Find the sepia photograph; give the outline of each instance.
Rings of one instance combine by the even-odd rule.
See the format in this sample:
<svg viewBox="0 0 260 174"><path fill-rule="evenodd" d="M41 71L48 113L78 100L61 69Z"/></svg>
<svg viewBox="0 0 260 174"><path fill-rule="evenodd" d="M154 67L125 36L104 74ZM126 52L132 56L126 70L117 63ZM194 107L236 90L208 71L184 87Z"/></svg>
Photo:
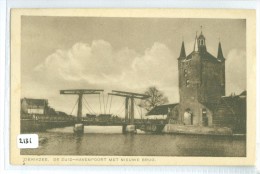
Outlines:
<svg viewBox="0 0 260 174"><path fill-rule="evenodd" d="M11 93L12 99L11 104L12 160L18 164L49 164L53 162L59 164L80 164L85 165L97 163L99 165L149 165L208 164L210 157L221 164L222 159L231 160L226 164L250 164L253 158L254 146L249 142L255 138L254 126L255 114L255 95L254 67L247 69L255 60L255 42L254 37L255 31L253 11L224 11L221 16L216 15L220 10L207 10L210 17L198 10L187 10L189 15L185 16L185 10L156 10L152 16L149 10L124 10L59 10L23 10L12 10L11 60L12 88ZM23 134L37 134L38 148L16 148L16 137ZM181 159L185 162L177 162Z"/></svg>

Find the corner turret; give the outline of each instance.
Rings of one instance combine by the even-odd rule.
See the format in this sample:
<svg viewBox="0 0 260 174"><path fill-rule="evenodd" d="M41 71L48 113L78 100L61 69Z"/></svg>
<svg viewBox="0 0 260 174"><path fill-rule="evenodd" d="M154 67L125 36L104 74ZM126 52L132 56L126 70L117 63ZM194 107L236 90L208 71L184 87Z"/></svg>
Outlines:
<svg viewBox="0 0 260 174"><path fill-rule="evenodd" d="M217 59L220 61L226 60L225 59L223 55L221 44L219 41L218 50Z"/></svg>
<svg viewBox="0 0 260 174"><path fill-rule="evenodd" d="M197 32L196 34L194 46L194 50L192 51L198 52L198 43Z"/></svg>
<svg viewBox="0 0 260 174"><path fill-rule="evenodd" d="M180 54L179 59L182 58L186 58L186 53L184 43L184 41L182 41L181 51Z"/></svg>

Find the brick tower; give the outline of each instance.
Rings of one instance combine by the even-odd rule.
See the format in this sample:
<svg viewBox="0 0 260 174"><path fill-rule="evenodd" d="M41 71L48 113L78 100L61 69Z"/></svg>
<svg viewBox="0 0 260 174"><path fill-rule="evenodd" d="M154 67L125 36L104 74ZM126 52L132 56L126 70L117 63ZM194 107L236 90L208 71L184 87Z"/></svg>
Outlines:
<svg viewBox="0 0 260 174"><path fill-rule="evenodd" d="M225 95L225 59L222 52L221 44L219 41L218 50L218 54L216 58L207 51L206 43L206 39L201 31L200 35L195 37L195 41L193 50L187 57L186 55L184 41L182 43L180 55L178 59L179 83L179 88L180 100L178 112L179 114L179 120L186 124L210 126L212 123L213 110L215 106L221 97ZM187 113L191 114L189 115L186 118Z"/></svg>

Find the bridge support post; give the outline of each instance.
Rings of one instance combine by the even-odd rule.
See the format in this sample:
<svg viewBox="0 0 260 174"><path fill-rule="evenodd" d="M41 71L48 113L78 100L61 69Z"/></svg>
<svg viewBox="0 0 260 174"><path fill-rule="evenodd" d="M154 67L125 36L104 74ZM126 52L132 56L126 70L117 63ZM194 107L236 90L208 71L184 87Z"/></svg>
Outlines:
<svg viewBox="0 0 260 174"><path fill-rule="evenodd" d="M128 103L129 99L127 96L125 99L125 121L126 125L128 122L128 118L129 112L128 107L129 109L129 104Z"/></svg>
<svg viewBox="0 0 260 174"><path fill-rule="evenodd" d="M127 124L123 124L122 127L122 132L123 134L127 133L126 130Z"/></svg>
<svg viewBox="0 0 260 174"><path fill-rule="evenodd" d="M122 127L122 132L123 134L130 133L136 133L136 130L135 125L133 125L123 124Z"/></svg>
<svg viewBox="0 0 260 174"><path fill-rule="evenodd" d="M73 95L77 95L79 96L78 101L78 105L77 118L76 122L74 126L74 132L77 133L84 133L84 124L82 122L82 99L84 94L88 95L93 94L101 94L99 93L104 91L105 90L95 89L73 89L71 90L60 90L60 94Z"/></svg>
<svg viewBox="0 0 260 174"><path fill-rule="evenodd" d="M131 113L130 118L131 116L130 124L133 125L134 125L134 99L135 98L131 97Z"/></svg>
<svg viewBox="0 0 260 174"><path fill-rule="evenodd" d="M122 132L125 133L136 133L136 131L134 123L134 99L133 97L129 98L131 99L130 107L130 111L129 118L128 117L128 112L129 114L128 107L128 99L129 99L127 96L126 100L126 104L125 109L126 107L126 111L125 113L127 117L126 118L127 121L125 123L122 128Z"/></svg>
<svg viewBox="0 0 260 174"><path fill-rule="evenodd" d="M83 93L81 93L79 94L78 105L77 119L78 122L81 122L82 112L82 101Z"/></svg>
<svg viewBox="0 0 260 174"><path fill-rule="evenodd" d="M81 134L85 133L84 132L84 124L82 123L77 123L75 124L73 129L74 133Z"/></svg>
<svg viewBox="0 0 260 174"><path fill-rule="evenodd" d="M123 97L125 97L125 121L123 126L122 127L122 132L124 133L128 132L132 132L136 133L136 129L134 121L134 99L137 98L143 100L150 97L151 96L143 94L128 92L122 91L118 91L112 90L112 93L109 93L109 95L113 95ZM128 106L129 99L131 99L130 104L130 114L129 111L129 104Z"/></svg>
<svg viewBox="0 0 260 174"><path fill-rule="evenodd" d="M74 126L74 133L78 133L80 134L84 133L84 124L82 122L82 101L83 93L79 93L78 105L77 120L76 124Z"/></svg>

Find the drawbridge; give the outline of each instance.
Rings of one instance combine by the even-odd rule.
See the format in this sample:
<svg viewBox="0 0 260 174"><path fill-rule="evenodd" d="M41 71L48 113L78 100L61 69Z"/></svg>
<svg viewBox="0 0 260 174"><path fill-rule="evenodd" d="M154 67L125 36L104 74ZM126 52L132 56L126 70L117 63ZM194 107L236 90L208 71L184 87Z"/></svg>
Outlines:
<svg viewBox="0 0 260 174"><path fill-rule="evenodd" d="M150 96L148 95L137 93L122 91L112 90L112 92L108 93L105 98L104 90L100 89L69 89L67 90L60 90L60 94L63 95L77 95L78 97L76 102L72 110L72 113L76 107L77 106L77 120L74 127L74 131L76 132L83 133L84 131L84 121L82 113L83 106L83 104L90 114L91 115L97 115L97 113L99 113L94 111L93 107L91 107L89 103L85 97L85 95L97 95L99 99L99 106L100 110L99 115L117 115L123 112L124 110L125 114L124 119L122 123L120 124L123 124L123 129L122 127L123 132L131 132L135 131L135 107L136 107L140 116L142 117L142 113L141 108L137 105L135 100L137 99L142 100L149 98ZM119 97L124 98L124 101L118 110L119 112L115 113L111 113L111 108L113 101L113 96L115 97Z"/></svg>

